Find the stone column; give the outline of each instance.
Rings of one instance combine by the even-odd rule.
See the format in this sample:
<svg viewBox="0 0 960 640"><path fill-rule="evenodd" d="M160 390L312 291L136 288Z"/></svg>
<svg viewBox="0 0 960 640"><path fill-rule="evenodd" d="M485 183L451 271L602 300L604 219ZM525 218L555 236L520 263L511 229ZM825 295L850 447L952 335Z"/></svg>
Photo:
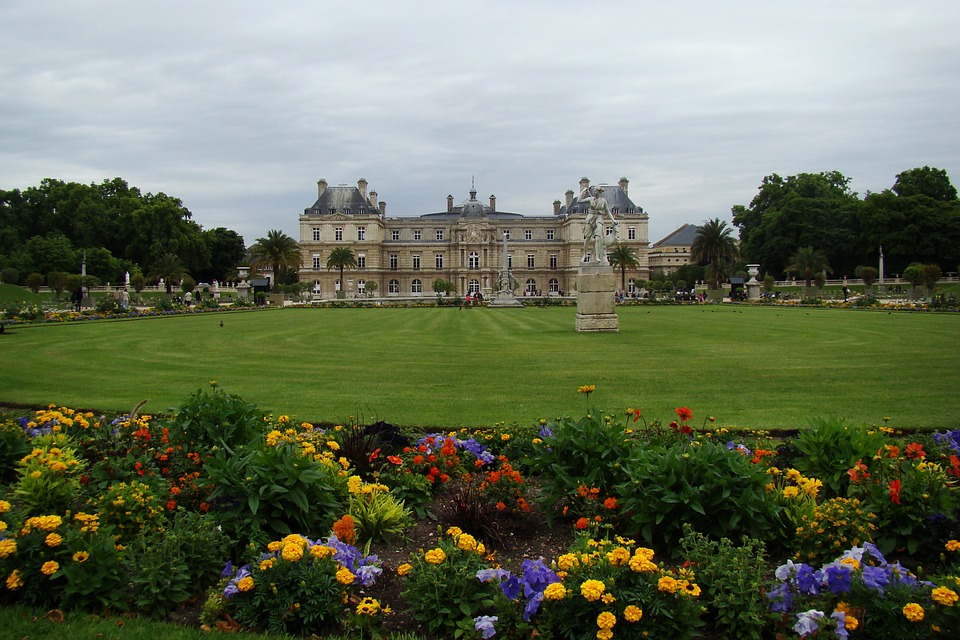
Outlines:
<svg viewBox="0 0 960 640"><path fill-rule="evenodd" d="M615 295L616 281L612 265L584 264L579 267L577 279L577 302L576 331L581 332L619 332L618 318L615 311Z"/></svg>

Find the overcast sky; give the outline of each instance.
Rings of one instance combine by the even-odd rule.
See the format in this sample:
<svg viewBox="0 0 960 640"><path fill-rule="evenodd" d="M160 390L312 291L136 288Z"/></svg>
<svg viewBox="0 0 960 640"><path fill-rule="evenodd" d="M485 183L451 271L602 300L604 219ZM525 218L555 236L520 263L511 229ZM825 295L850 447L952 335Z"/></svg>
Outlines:
<svg viewBox="0 0 960 640"><path fill-rule="evenodd" d="M298 237L298 216L315 201L317 179L354 185L363 176L394 217L445 210L447 194L466 200L474 176L481 201L495 193L499 210L546 216L583 175L597 183L629 178L631 198L649 213L651 243L682 224L729 217L732 204L749 204L765 175L840 170L859 194L891 187L898 172L918 166L939 166L960 184L960 3L955 0L657 1L574 2L565 0L389 1L109 0L8 2L0 4L0 189L26 188L46 177L89 183L119 176L145 191L179 196L203 228L228 227L243 235L248 245L274 228Z"/></svg>

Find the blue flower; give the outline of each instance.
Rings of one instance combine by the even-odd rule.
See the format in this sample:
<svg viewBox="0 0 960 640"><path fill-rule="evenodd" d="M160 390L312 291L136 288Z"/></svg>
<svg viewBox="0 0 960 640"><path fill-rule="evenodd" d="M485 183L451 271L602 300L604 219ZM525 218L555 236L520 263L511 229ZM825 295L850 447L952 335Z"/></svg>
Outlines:
<svg viewBox="0 0 960 640"><path fill-rule="evenodd" d="M532 597L535 593L540 593L550 584L561 581L559 576L543 562L542 557L534 561L528 559L524 560L521 566L523 573L524 590L526 598Z"/></svg>
<svg viewBox="0 0 960 640"><path fill-rule="evenodd" d="M510 572L499 568L495 568L491 569L483 569L478 571L476 576L480 582L491 582L495 580L499 583L502 580L511 576Z"/></svg>
<svg viewBox="0 0 960 640"><path fill-rule="evenodd" d="M824 612L812 609L797 615L797 622L793 628L801 637L805 637L818 631L819 627L819 620L824 617Z"/></svg>
<svg viewBox="0 0 960 640"><path fill-rule="evenodd" d="M529 621L531 617L535 614L544 598L544 594L542 592L538 592L529 599L525 607L523 617L523 621Z"/></svg>
<svg viewBox="0 0 960 640"><path fill-rule="evenodd" d="M836 595L850 592L852 571L848 565L836 563L827 566L824 570L827 585L831 593Z"/></svg>
<svg viewBox="0 0 960 640"><path fill-rule="evenodd" d="M787 583L783 582L779 587L767 593L767 598L773 602L770 606L771 611L782 613L786 613L792 608L793 602L793 596Z"/></svg>
<svg viewBox="0 0 960 640"><path fill-rule="evenodd" d="M474 618L475 630L480 631L484 640L487 640L495 635L496 631L493 624L498 621L498 616L487 616L485 615Z"/></svg>
<svg viewBox="0 0 960 640"><path fill-rule="evenodd" d="M842 611L835 611L831 614L831 618L837 622L837 627L835 631L836 636L841 640L845 640L848 638L849 634L846 628L846 614Z"/></svg>
<svg viewBox="0 0 960 640"><path fill-rule="evenodd" d="M795 578L797 587L801 594L816 595L820 593L822 577L822 571L815 571L808 565L804 564L800 564L797 569Z"/></svg>
<svg viewBox="0 0 960 640"><path fill-rule="evenodd" d="M501 590L508 599L513 600L519 597L522 590L522 585L520 580L517 576L511 575L501 583Z"/></svg>
<svg viewBox="0 0 960 640"><path fill-rule="evenodd" d="M885 593L885 588L889 583L889 577L884 567L877 567L866 565L862 565L862 581L867 587L881 594Z"/></svg>
<svg viewBox="0 0 960 640"><path fill-rule="evenodd" d="M539 436L542 438L552 437L554 435L552 430L546 425L541 425L539 429Z"/></svg>

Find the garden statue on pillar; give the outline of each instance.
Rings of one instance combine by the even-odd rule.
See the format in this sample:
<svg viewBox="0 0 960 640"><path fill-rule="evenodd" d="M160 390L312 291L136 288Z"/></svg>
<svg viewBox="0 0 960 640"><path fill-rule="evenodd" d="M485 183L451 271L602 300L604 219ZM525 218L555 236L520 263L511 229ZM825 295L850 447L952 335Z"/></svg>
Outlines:
<svg viewBox="0 0 960 640"><path fill-rule="evenodd" d="M578 202L589 203L584 223L584 238L583 255L577 275L577 305L576 328L577 332L615 332L619 331L618 318L615 312L615 281L613 270L607 259L607 247L617 242L619 224L613 216L603 195L603 188L599 186L594 187L592 196L589 185L582 190ZM605 233L605 216L613 225L613 232L609 235Z"/></svg>
<svg viewBox="0 0 960 640"><path fill-rule="evenodd" d="M498 275L497 284L497 290L493 297L489 302L488 306L495 307L520 307L523 305L517 299L513 291L518 283L510 271L509 265L508 242L508 233L504 232L503 237L502 260L502 267Z"/></svg>

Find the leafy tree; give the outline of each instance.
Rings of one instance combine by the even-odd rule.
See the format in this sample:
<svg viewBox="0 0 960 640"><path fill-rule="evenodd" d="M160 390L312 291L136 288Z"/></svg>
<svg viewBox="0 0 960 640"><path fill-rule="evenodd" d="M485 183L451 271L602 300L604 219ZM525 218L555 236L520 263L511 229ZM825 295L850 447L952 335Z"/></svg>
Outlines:
<svg viewBox="0 0 960 640"><path fill-rule="evenodd" d="M299 245L293 238L278 230L269 230L266 237L258 239L250 248L251 264L254 268L261 268L266 265L270 265L272 269L274 290L278 290L279 285L278 280L280 273L281 267L294 267L299 268L301 264L301 257Z"/></svg>
<svg viewBox="0 0 960 640"><path fill-rule="evenodd" d="M209 268L199 273L199 279L206 282L217 280L221 282L225 280L230 272L235 270L236 266L245 263L246 251L243 238L237 232L221 227L203 231L203 238L210 252L210 264Z"/></svg>
<svg viewBox="0 0 960 640"><path fill-rule="evenodd" d="M911 263L903 272L903 278L907 280L915 288L920 286L924 280L924 275L923 266L919 263Z"/></svg>
<svg viewBox="0 0 960 640"><path fill-rule="evenodd" d="M165 284L167 294L171 294L174 282L179 283L182 278L188 273L183 263L177 255L171 253L167 253L158 258L148 276L149 277L156 280L162 279Z"/></svg>
<svg viewBox="0 0 960 640"><path fill-rule="evenodd" d="M696 264L681 265L672 275L677 278L692 284L706 280L706 270L704 266Z"/></svg>
<svg viewBox="0 0 960 640"><path fill-rule="evenodd" d="M633 249L618 242L611 252L608 253L608 260L610 265L621 270L621 289L626 291L626 279L625 275L627 269L639 269L640 263Z"/></svg>
<svg viewBox="0 0 960 640"><path fill-rule="evenodd" d="M30 237L14 255L14 263L21 272L31 272L46 273L52 271L79 272L80 261L69 239L64 235L55 232L48 235Z"/></svg>
<svg viewBox="0 0 960 640"><path fill-rule="evenodd" d="M56 299L59 300L60 296L67 287L69 279L69 274L62 271L53 271L48 273L46 278L48 286L54 291Z"/></svg>
<svg viewBox="0 0 960 640"><path fill-rule="evenodd" d="M901 197L910 197L920 195L939 201L954 201L958 199L957 190L951 183L947 174L944 170L926 166L907 170L897 175L892 191Z"/></svg>
<svg viewBox="0 0 960 640"><path fill-rule="evenodd" d="M25 284L34 294L39 293L40 288L44 285L44 279L42 274L33 272L27 275L25 279Z"/></svg>
<svg viewBox="0 0 960 640"><path fill-rule="evenodd" d="M442 278L437 278L432 283L432 290L439 296L444 293L448 293L457 291L454 283Z"/></svg>
<svg viewBox="0 0 960 640"><path fill-rule="evenodd" d="M784 178L774 173L765 177L758 192L748 207L738 205L733 207L733 223L739 230L741 251L747 262L760 263L765 273L782 274L796 247L815 246L822 248L832 265L845 273L851 273L856 264L864 262L868 256L864 247L858 240L857 214L863 202L849 188L849 180L838 171L814 174L804 173Z"/></svg>
<svg viewBox="0 0 960 640"><path fill-rule="evenodd" d="M707 266L707 277L710 289L719 289L721 282L724 278L731 263L739 258L739 251L736 240L726 222L715 218L705 222L697 228L697 234L691 246L691 258L699 263Z"/></svg>
<svg viewBox="0 0 960 640"><path fill-rule="evenodd" d="M826 254L821 251L808 246L800 248L794 253L786 267L786 273L794 273L800 275L804 278L805 287L809 288L816 274L824 272L832 273Z"/></svg>
<svg viewBox="0 0 960 640"><path fill-rule="evenodd" d="M339 269L340 293L341 297L345 292L344 279L344 270L347 268L353 269L357 268L357 263L356 258L352 250L348 247L337 247L331 251L331 253L327 259L326 266L328 270Z"/></svg>
<svg viewBox="0 0 960 640"><path fill-rule="evenodd" d="M879 271L877 268L869 266L858 266L855 270L855 276L860 278L866 287L872 287L879 277Z"/></svg>
<svg viewBox="0 0 960 640"><path fill-rule="evenodd" d="M142 292L146 286L147 282L145 276L141 273L135 273L131 275L130 283L133 288L138 294Z"/></svg>
<svg viewBox="0 0 960 640"><path fill-rule="evenodd" d="M931 291L935 288L936 284L940 279L942 275L942 271L938 264L929 264L922 267L923 273L923 282L927 289Z"/></svg>

